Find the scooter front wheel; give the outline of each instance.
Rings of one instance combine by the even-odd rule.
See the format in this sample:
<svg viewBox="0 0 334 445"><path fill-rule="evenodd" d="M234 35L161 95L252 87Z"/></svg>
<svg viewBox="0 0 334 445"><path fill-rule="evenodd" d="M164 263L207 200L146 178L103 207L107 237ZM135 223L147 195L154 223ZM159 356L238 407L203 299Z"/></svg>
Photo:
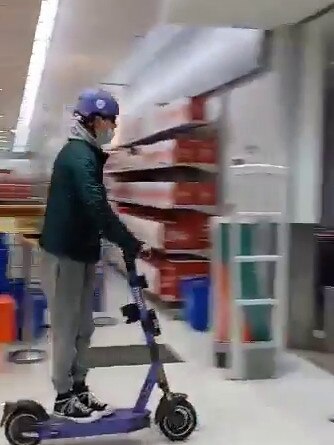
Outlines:
<svg viewBox="0 0 334 445"><path fill-rule="evenodd" d="M169 440L174 442L179 441L183 441L187 439L194 431L197 425L197 415L195 410L193 406L185 399L179 399L173 406L170 410L163 415L159 422L159 426L161 431Z"/></svg>
<svg viewBox="0 0 334 445"><path fill-rule="evenodd" d="M33 412L26 410L19 410L11 414L6 421L5 426L5 435L10 445L38 445L40 442L36 428L38 422L38 418Z"/></svg>

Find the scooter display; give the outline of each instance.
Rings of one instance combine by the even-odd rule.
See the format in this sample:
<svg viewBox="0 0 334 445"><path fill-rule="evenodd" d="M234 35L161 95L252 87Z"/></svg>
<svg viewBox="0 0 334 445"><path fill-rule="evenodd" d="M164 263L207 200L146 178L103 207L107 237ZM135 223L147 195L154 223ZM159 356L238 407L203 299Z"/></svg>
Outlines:
<svg viewBox="0 0 334 445"><path fill-rule="evenodd" d="M63 439L92 437L134 432L151 426L151 413L147 408L148 401L156 385L162 392L162 397L155 412L154 421L159 427L162 433L171 441L183 441L189 437L197 426L197 417L195 409L187 399L187 394L171 392L165 371L159 356L159 348L155 339L161 334L159 323L155 310L147 308L142 290L147 287L145 276L137 274L135 260L129 260L125 258L128 280L133 298L133 302L121 308L127 323L133 323L140 322L144 332L151 359L151 365L134 407L123 409L117 409L113 414L90 423L78 423L48 414L42 405L32 400L21 400L14 402L5 402L1 425L5 430L5 435L10 445L37 445L43 441Z"/></svg>

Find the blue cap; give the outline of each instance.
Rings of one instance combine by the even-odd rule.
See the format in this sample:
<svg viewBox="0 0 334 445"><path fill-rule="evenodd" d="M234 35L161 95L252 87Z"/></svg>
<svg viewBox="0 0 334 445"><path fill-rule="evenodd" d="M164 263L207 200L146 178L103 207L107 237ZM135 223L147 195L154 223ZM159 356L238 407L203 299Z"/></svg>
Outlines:
<svg viewBox="0 0 334 445"><path fill-rule="evenodd" d="M81 93L75 108L75 112L79 114L84 117L87 117L92 114L97 114L105 118L115 117L119 115L119 106L117 102L113 96L108 92L104 90L99 89L97 90L86 90Z"/></svg>

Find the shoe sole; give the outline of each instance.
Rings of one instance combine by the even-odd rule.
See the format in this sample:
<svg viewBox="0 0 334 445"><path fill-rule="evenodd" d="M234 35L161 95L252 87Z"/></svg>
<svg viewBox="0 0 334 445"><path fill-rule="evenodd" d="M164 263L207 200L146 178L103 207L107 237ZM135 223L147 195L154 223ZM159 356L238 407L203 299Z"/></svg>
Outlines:
<svg viewBox="0 0 334 445"><path fill-rule="evenodd" d="M59 419L71 421L71 422L84 424L88 423L92 423L98 420L102 417L99 413L95 412L89 417L77 418L75 418L56 413L54 411L53 416Z"/></svg>
<svg viewBox="0 0 334 445"><path fill-rule="evenodd" d="M108 409L110 410L105 410L97 413L101 414L102 417L107 417L115 414L115 409Z"/></svg>

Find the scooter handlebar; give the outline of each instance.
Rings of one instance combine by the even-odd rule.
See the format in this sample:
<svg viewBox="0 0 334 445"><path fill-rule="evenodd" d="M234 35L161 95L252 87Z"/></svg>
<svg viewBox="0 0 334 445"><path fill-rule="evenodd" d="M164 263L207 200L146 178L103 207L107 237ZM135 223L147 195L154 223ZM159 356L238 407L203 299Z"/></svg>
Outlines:
<svg viewBox="0 0 334 445"><path fill-rule="evenodd" d="M135 260L137 259L131 255L129 255L125 252L123 252L123 257L128 275L132 275L132 276L137 274L136 264Z"/></svg>

